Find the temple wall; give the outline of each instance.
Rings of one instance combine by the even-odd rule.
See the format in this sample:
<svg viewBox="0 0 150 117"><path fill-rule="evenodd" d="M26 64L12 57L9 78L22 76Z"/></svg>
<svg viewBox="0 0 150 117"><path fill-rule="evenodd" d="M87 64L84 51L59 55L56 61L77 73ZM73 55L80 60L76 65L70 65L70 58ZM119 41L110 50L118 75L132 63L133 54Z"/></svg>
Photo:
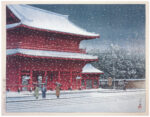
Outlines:
<svg viewBox="0 0 150 117"><path fill-rule="evenodd" d="M16 56L8 56L7 59L7 71L6 69L7 75L7 90L16 91L18 91L18 89L22 89L23 87L27 87L27 90L30 90L30 88L34 89L34 83L36 83L38 82L37 78L38 76L42 76L42 82L44 83L47 81L47 89L50 90L54 90L56 86L55 82L59 82L62 84L61 88L63 89L61 90L76 89L80 89L81 87L81 80L77 80L76 78L78 77L82 77L82 75L81 73L83 66L87 63L83 61L67 60L47 59L31 58ZM22 77L25 76L29 76L31 79L28 80L28 86L22 86ZM53 74L53 79L52 77ZM46 79L47 76L47 80Z"/></svg>
<svg viewBox="0 0 150 117"><path fill-rule="evenodd" d="M6 71L6 90L15 91L19 90L18 89L19 79L19 71L18 73L19 69L18 62L17 63L16 58L12 57L11 59L9 58L7 58Z"/></svg>
<svg viewBox="0 0 150 117"><path fill-rule="evenodd" d="M70 60L56 59L58 58L54 59L52 59L48 58L50 59L38 58L34 58L22 57L18 57L17 61L18 61L21 66L20 66L23 71L23 69L26 70L28 69L29 71L30 69L35 70L40 70L47 71L45 70L52 71L75 71L79 72L81 71L83 67L87 62L86 62L82 60L82 61L77 60L79 61L75 60Z"/></svg>
<svg viewBox="0 0 150 117"><path fill-rule="evenodd" d="M85 53L85 50L81 49L79 49L79 44L81 40L81 39L73 37L74 36L66 36L62 34L58 34L47 32L35 30L29 29L23 27L19 27L17 28L12 30L8 30L7 33L7 49L18 48L30 49L43 50L61 51L70 52Z"/></svg>

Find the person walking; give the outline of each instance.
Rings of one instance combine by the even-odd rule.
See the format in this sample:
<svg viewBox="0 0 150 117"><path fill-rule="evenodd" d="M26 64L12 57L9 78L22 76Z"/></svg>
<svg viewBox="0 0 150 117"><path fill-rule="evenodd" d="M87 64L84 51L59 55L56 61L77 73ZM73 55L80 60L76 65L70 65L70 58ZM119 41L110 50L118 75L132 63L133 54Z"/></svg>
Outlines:
<svg viewBox="0 0 150 117"><path fill-rule="evenodd" d="M37 85L34 92L34 96L36 97L37 100L39 97L39 87Z"/></svg>
<svg viewBox="0 0 150 117"><path fill-rule="evenodd" d="M46 98L46 90L45 86L43 86L42 91L42 98Z"/></svg>
<svg viewBox="0 0 150 117"><path fill-rule="evenodd" d="M57 98L59 98L60 92L60 85L58 83L56 86L56 94Z"/></svg>

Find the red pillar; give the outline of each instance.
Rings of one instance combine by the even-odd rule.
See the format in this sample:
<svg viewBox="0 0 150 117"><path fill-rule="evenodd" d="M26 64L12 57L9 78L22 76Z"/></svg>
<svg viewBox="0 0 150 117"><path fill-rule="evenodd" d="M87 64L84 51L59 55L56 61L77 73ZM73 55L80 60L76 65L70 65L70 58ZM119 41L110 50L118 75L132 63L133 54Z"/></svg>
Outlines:
<svg viewBox="0 0 150 117"><path fill-rule="evenodd" d="M58 71L58 81L60 84L60 71Z"/></svg>
<svg viewBox="0 0 150 117"><path fill-rule="evenodd" d="M30 90L33 90L32 79L33 81L32 74L32 68L30 71Z"/></svg>
<svg viewBox="0 0 150 117"><path fill-rule="evenodd" d="M81 89L81 83L82 73L80 73L80 86L79 86Z"/></svg>
<svg viewBox="0 0 150 117"><path fill-rule="evenodd" d="M58 83L60 83L61 78L60 74L61 76L61 71L58 71Z"/></svg>
<svg viewBox="0 0 150 117"><path fill-rule="evenodd" d="M72 69L70 72L70 87L72 90Z"/></svg>
<svg viewBox="0 0 150 117"><path fill-rule="evenodd" d="M22 82L21 84L21 69L19 67L19 77L18 78L19 82L18 87L20 91L22 87L21 86Z"/></svg>
<svg viewBox="0 0 150 117"><path fill-rule="evenodd" d="M43 83L47 83L46 82L47 71L44 71L44 74Z"/></svg>
<svg viewBox="0 0 150 117"><path fill-rule="evenodd" d="M43 80L42 82L45 83L45 86L47 90L47 85L46 87L47 84L46 83L47 71L44 71L44 75Z"/></svg>

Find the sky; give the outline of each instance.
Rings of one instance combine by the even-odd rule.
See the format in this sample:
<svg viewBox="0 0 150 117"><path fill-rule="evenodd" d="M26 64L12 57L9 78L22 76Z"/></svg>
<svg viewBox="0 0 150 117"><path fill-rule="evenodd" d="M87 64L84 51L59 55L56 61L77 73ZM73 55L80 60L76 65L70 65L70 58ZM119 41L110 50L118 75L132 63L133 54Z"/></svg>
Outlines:
<svg viewBox="0 0 150 117"><path fill-rule="evenodd" d="M54 5L56 4L50 5L46 4L42 5L38 4L40 5L31 5L42 9L43 9L58 13L65 15L69 15L69 20L71 21L78 26L90 32L94 32L98 34L100 34L100 38L92 40L84 41L83 40L80 44L80 48L86 48L87 50L88 51L92 49L96 49L103 50L110 46L112 42L114 45L118 45L126 49L134 49L132 50L139 48L144 50L145 48L145 5L143 4L119 4L89 4L64 4Z"/></svg>

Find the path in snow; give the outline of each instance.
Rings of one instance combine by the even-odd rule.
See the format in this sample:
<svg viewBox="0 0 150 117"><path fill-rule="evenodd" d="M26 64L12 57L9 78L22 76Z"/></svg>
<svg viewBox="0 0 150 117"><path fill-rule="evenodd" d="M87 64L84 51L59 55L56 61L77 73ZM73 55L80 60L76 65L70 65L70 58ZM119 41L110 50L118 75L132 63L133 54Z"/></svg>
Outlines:
<svg viewBox="0 0 150 117"><path fill-rule="evenodd" d="M39 99L41 100L24 100L16 102L17 101L11 101L9 100L6 104L6 111L9 112L144 112L145 110L145 91L141 91L139 92L128 92L108 93L96 93L98 92L91 93L87 93L83 95L78 95L78 97L62 97L59 99L54 98L50 99L50 98L45 100ZM140 109L138 109L139 103L141 99L142 108Z"/></svg>

